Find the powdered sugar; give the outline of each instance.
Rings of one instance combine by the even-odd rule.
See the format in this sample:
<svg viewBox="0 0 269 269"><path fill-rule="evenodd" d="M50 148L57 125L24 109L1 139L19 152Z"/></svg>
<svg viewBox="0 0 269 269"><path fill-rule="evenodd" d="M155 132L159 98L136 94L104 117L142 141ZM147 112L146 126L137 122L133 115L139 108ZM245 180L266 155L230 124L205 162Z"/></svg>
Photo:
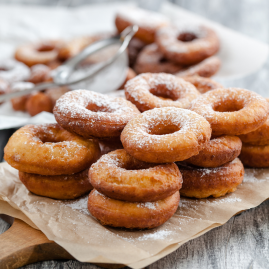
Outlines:
<svg viewBox="0 0 269 269"><path fill-rule="evenodd" d="M246 183L258 183L263 182L267 180L269 180L269 176L266 176L266 179L265 176L262 172L262 169L245 169L245 173L243 182ZM261 175L262 173L262 177ZM258 178L259 177L261 178Z"/></svg>
<svg viewBox="0 0 269 269"><path fill-rule="evenodd" d="M70 207L74 210L79 210L81 213L89 215L89 212L87 207L88 195L87 195L83 197L73 201L66 201L65 204L66 206Z"/></svg>
<svg viewBox="0 0 269 269"><path fill-rule="evenodd" d="M141 203L137 203L137 207L140 208L145 208L153 210L156 210L158 206L158 201L156 202L149 202Z"/></svg>

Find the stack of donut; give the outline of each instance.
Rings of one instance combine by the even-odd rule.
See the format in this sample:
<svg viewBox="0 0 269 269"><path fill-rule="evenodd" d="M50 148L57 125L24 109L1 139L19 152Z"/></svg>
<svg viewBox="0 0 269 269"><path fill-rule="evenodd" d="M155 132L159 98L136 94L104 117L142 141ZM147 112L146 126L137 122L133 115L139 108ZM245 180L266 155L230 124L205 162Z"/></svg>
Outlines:
<svg viewBox="0 0 269 269"><path fill-rule="evenodd" d="M240 135L240 139L242 140L243 144L241 153L239 157L245 166L258 168L262 168L269 167L269 119L267 119L262 126L255 130L249 133ZM269 99L265 99L268 101L269 103Z"/></svg>
<svg viewBox="0 0 269 269"><path fill-rule="evenodd" d="M135 46L129 46L131 63L130 67L134 68L135 72L139 74L148 72L155 73L163 72L167 73L176 74L180 76L198 75L204 77L210 77L216 73L220 66L220 60L215 55L218 51L220 46L218 37L214 31L208 27L202 25L198 25L194 23L182 23L178 25L172 25L168 18L158 13L148 11L134 7L126 7L118 10L115 20L115 25L120 33L127 27L135 24L140 27L135 35L135 40L140 40L140 42L133 42Z"/></svg>
<svg viewBox="0 0 269 269"><path fill-rule="evenodd" d="M93 188L88 180L88 171L90 167L100 156L100 149L97 141L90 139L86 140L61 128L58 124L45 124L43 125L28 125L15 132L11 137L4 151L5 153L4 158L11 166L19 170L19 177L21 181L26 187L31 192L38 195L56 199L75 199L89 192Z"/></svg>

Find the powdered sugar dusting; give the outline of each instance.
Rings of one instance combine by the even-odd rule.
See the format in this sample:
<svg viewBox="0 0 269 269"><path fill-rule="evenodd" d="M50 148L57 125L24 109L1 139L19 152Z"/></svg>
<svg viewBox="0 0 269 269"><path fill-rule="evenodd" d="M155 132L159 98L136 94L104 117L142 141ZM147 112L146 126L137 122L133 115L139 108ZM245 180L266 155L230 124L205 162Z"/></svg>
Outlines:
<svg viewBox="0 0 269 269"><path fill-rule="evenodd" d="M141 208L145 208L149 209L156 210L158 206L158 201L156 202L149 202L141 203L137 203L137 207Z"/></svg>
<svg viewBox="0 0 269 269"><path fill-rule="evenodd" d="M269 180L269 176L266 176L266 173L260 178L257 177L261 174L261 171L263 170L259 169L245 169L245 173L243 182L246 183L258 183L263 182L267 180Z"/></svg>
<svg viewBox="0 0 269 269"><path fill-rule="evenodd" d="M65 201L65 205L72 208L74 210L79 210L81 213L89 215L89 213L87 205L88 199L88 195L87 195L83 197L73 201Z"/></svg>

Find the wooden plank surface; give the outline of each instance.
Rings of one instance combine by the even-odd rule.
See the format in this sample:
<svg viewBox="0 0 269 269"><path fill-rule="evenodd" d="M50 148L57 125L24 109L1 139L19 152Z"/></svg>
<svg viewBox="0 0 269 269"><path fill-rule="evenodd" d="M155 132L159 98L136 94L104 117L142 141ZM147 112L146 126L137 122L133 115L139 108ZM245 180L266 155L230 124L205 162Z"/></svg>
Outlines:
<svg viewBox="0 0 269 269"><path fill-rule="evenodd" d="M215 229L200 237L185 244L176 251L159 261L146 268L151 269L157 269L166 268L170 269L183 268L215 268L269 268L269 200L258 207L247 211L229 220L227 224ZM173 0L180 6L222 24L235 30L267 43L269 42L269 1L259 0ZM246 88L257 92L269 98L269 91L268 87L269 77L269 61L267 60L265 66L257 72L242 79L226 81L220 81L226 86L232 86ZM93 265L70 260L71 261L47 261L34 264L23 267L28 269L47 268L72 268L95 269L100 267ZM67 1L63 0L61 1L46 1L47 4L57 3L60 5L67 5L72 6L85 3L95 2L91 0ZM0 0L0 4L10 2L16 3L23 2L30 4L36 2L31 0L26 1L18 0ZM10 226L0 219L0 234ZM44 0L39 0L38 3L44 2Z"/></svg>

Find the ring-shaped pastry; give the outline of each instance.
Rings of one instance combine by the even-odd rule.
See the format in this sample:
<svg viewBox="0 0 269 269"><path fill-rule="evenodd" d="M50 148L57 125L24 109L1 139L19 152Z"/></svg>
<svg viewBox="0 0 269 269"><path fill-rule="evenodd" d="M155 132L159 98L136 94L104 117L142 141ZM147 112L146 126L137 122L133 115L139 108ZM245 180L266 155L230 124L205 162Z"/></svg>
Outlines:
<svg viewBox="0 0 269 269"><path fill-rule="evenodd" d="M236 88L223 88L210 91L202 95L192 102L189 109L203 116L211 125L213 135L217 136L225 134L230 135L239 135L248 133L255 130L264 124L268 116L269 110L269 105L265 99L256 93L244 89Z"/></svg>
<svg viewBox="0 0 269 269"><path fill-rule="evenodd" d="M210 196L217 197L223 196L228 193L235 191L238 185L242 183L244 176L244 169L243 165L237 157L236 159L222 166L214 168L197 168L186 166L181 166L179 163L179 169L182 173L183 181L182 189L180 190L180 194L185 197L202 198L206 198Z"/></svg>
<svg viewBox="0 0 269 269"><path fill-rule="evenodd" d="M170 107L165 108L158 108L144 112L129 122L124 129L121 135L121 139L124 149L132 156L139 160L151 163L168 163L187 159L194 155L196 155L203 149L210 139L211 135L211 131L209 123L204 118L189 110Z"/></svg>
<svg viewBox="0 0 269 269"><path fill-rule="evenodd" d="M170 74L160 73L153 74L151 73L144 73L146 74L141 74L130 80L126 83L125 88L125 93L126 99L132 102L141 112L155 108L166 107L188 108L191 102L192 101L197 98L200 94L192 84L174 76Z"/></svg>
<svg viewBox="0 0 269 269"><path fill-rule="evenodd" d="M90 212L94 217L100 221L102 225L106 225L114 227L122 227L130 229L149 229L154 228L159 226L171 218L176 211L180 200L179 192L175 192L173 195L161 200L154 202L138 203L128 202L112 199L100 193L96 190L94 190L89 194L88 204L88 208Z"/></svg>
<svg viewBox="0 0 269 269"><path fill-rule="evenodd" d="M46 176L44 175L32 174L19 171L19 177L21 181L26 187L28 190L37 195L51 198L56 199L75 199L81 196L90 192L93 188L90 183L88 178L88 174L89 168L81 172L69 175Z"/></svg>
<svg viewBox="0 0 269 269"><path fill-rule="evenodd" d="M212 138L206 145L204 149L200 151L198 155L193 156L184 162L197 166L202 167L218 167L233 160L238 157L241 151L242 145L240 138L233 136L229 136L221 136L216 138Z"/></svg>
<svg viewBox="0 0 269 269"><path fill-rule="evenodd" d="M170 196L180 189L182 184L182 180L181 175L176 164L175 163L154 165L137 160L126 152L123 148L120 150L116 150L107 154L102 156L96 163L92 165L89 171L89 178L92 186L100 192L111 198L131 202L151 202L164 199L169 196Z"/></svg>
<svg viewBox="0 0 269 269"><path fill-rule="evenodd" d="M90 167L90 165L98 159L100 155L100 150L97 141L93 140L86 140L63 129L57 124L45 124L41 125L28 125L21 128L12 135L7 144L4 150L4 158L11 166L23 172L44 175L64 175L77 173Z"/></svg>
<svg viewBox="0 0 269 269"><path fill-rule="evenodd" d="M140 114L137 108L130 102L122 98L115 98L95 92L84 90L77 90L68 92L58 99L53 111L56 121L65 129L73 133L75 133L86 138L99 137L97 138L112 137L119 137L126 124L134 117Z"/></svg>

